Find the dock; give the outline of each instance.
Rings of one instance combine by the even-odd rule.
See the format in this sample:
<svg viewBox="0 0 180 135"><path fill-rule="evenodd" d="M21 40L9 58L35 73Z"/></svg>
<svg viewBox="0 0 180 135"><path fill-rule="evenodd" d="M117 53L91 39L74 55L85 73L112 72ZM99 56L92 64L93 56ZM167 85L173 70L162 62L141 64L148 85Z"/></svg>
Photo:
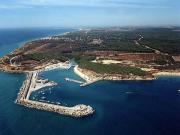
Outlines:
<svg viewBox="0 0 180 135"><path fill-rule="evenodd" d="M82 84L79 86L83 87L87 86L93 83L99 81L97 80L92 80L94 81L89 81Z"/></svg>
<svg viewBox="0 0 180 135"><path fill-rule="evenodd" d="M83 84L85 82L77 80L69 78L65 78L66 81L73 82L81 84Z"/></svg>
<svg viewBox="0 0 180 135"><path fill-rule="evenodd" d="M89 85L99 80L87 81L85 82L73 79L67 78L64 79L67 81L72 82L79 83L81 87L84 87Z"/></svg>

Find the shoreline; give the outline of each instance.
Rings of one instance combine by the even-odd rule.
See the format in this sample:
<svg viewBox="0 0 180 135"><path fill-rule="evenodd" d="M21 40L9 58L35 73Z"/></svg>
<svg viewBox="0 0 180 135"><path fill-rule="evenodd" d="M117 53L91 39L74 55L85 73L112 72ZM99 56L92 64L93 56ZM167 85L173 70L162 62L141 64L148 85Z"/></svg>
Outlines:
<svg viewBox="0 0 180 135"><path fill-rule="evenodd" d="M165 76L175 76L180 77L180 72L174 72L162 71L163 72L154 73L153 75L158 77Z"/></svg>
<svg viewBox="0 0 180 135"><path fill-rule="evenodd" d="M47 71L58 69L69 69L71 67L71 63L70 65L69 61L65 61L67 62L59 62L55 63L49 62L46 64L41 65L36 67L34 71L44 72Z"/></svg>
<svg viewBox="0 0 180 135"><path fill-rule="evenodd" d="M79 72L78 66L77 64L74 68L74 73L76 74L86 81L86 82L80 85L81 86L86 86L96 82L102 80L102 78L98 78L90 77L84 74L80 71Z"/></svg>
<svg viewBox="0 0 180 135"><path fill-rule="evenodd" d="M27 74L27 78L24 82L22 87L21 87L20 91L16 100L16 103L30 108L40 109L41 110L55 112L57 113L75 117L81 117L89 115L94 113L93 107L85 105L82 104L71 107L62 106L48 103L30 100L29 98L32 92L40 89L46 87L50 87L56 85L58 85L54 82L50 82L43 84L37 84L36 80L37 81L44 81L36 78L38 78L38 72L42 72L47 71L58 69L68 69L72 66L70 64L65 62L61 62L53 63L53 60L47 63L40 63L42 64L37 66L31 71L26 71L22 69L18 70L10 70L6 67L4 67L5 71L5 72L18 73L25 73ZM74 73L76 74L86 81L86 82L80 85L81 87L86 86L98 81L104 80L113 81L123 81L121 80L127 81L131 80L132 81L147 81L154 80L159 76L180 76L180 73L164 72L159 72L152 74L155 76L139 76L133 75L103 74L99 74L92 71L89 72L91 73L85 72L82 70L89 71L85 69L78 68L78 65L74 67ZM65 32L65 33L49 36L47 36L43 38L38 38L27 41L27 42L31 42L33 41L46 39L61 35L65 35L71 32Z"/></svg>
<svg viewBox="0 0 180 135"><path fill-rule="evenodd" d="M18 48L15 48L13 51L17 49L20 47L24 46L26 43L38 40L42 40L40 39L48 37L58 36L65 35L73 31L68 31L70 32L65 32L57 34L52 34L45 36L41 36L36 38L32 38L15 43L18 44ZM10 54L14 53L12 51L10 52L9 53ZM75 32L77 30L78 31L80 30L76 29L75 28ZM6 54L5 55L9 54L8 53Z"/></svg>
<svg viewBox="0 0 180 135"><path fill-rule="evenodd" d="M0 71L10 73L26 73L36 71L42 72L47 71L58 69L68 69L72 66L68 63L70 61L63 62L59 62L61 61L54 63L51 61L51 62L40 64L42 65L37 66L32 70L12 70L4 68L0 68Z"/></svg>
<svg viewBox="0 0 180 135"><path fill-rule="evenodd" d="M67 31L69 32L65 32L57 34L51 34L46 36L42 36L35 38L30 39L25 41L22 41L23 45L20 46L24 46L26 43L38 40L42 40L41 39L50 37L57 36L65 35L73 31Z"/></svg>
<svg viewBox="0 0 180 135"><path fill-rule="evenodd" d="M36 38L32 38L18 42L17 45L18 43L18 47L15 47L13 51L9 52L9 54L11 54L13 54L14 50L15 52L17 48L18 50L18 48L23 46L27 44L25 43L34 42L32 41L42 40L43 38L47 38L56 36L67 35L69 33L76 31L81 31L78 29L72 28L72 30L70 31L65 32L57 34L52 34L45 36L41 36ZM6 69L5 69L1 67L0 68L0 72L15 73L25 73L29 71L12 70ZM7 55L8 55L8 52L6 55L5 53L3 57L2 55L0 59Z"/></svg>
<svg viewBox="0 0 180 135"><path fill-rule="evenodd" d="M111 81L131 81L129 80L134 81L132 80L137 81L149 81L154 80L157 78L155 77L144 77L146 78L139 76L128 76L124 78L125 77L114 75L109 74L111 75L106 74L108 75L103 75L95 73L95 72L84 69L79 68L78 65L74 67L74 73L76 74L86 81L86 82L80 85L81 86L86 86L98 81L104 80ZM90 75L87 75L88 71Z"/></svg>

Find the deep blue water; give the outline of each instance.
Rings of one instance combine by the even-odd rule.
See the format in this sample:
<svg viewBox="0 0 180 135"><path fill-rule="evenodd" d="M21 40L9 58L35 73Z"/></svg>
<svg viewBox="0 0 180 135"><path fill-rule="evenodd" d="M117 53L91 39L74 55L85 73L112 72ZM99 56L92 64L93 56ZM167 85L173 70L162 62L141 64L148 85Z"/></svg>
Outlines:
<svg viewBox="0 0 180 135"><path fill-rule="evenodd" d="M31 97L36 99L34 100L40 100L43 95L39 91L45 91L47 99L52 102L59 102L64 105L71 106L82 103L84 104L91 105L96 111L94 115L84 118L73 118L49 112L26 108L25 107L14 104L14 101L25 77L23 74L11 74L0 72L0 135L41 135L39 134L48 135L180 135L180 92L177 91L180 89L180 77L161 77L154 81L120 81L118 82L102 81L95 83L86 87L81 87L76 83L63 81L65 77L80 79L77 75L74 74L72 69L68 70L56 70L43 73L42 76L49 79L58 82L58 86L51 88L45 88L33 93ZM2 32L1 30L0 42L2 43L0 46L0 54L6 53L13 48L17 48L22 42L36 38L53 34L51 30L41 33L42 29L33 31L29 30L24 30L23 37L22 39L20 30L16 30L18 34L14 34L13 40L11 36L11 42L4 39L10 40L2 33L6 33L7 36L12 34L11 31L8 35L8 31ZM5 49L5 53L1 48L3 43Z"/></svg>
<svg viewBox="0 0 180 135"><path fill-rule="evenodd" d="M19 29L13 28L15 29L0 29L0 56L2 56L10 52L24 44L27 41L35 39L52 35L62 34L62 33L70 31L73 31L73 29L68 29L58 28L60 29L54 28L25 28L27 29L23 28Z"/></svg>

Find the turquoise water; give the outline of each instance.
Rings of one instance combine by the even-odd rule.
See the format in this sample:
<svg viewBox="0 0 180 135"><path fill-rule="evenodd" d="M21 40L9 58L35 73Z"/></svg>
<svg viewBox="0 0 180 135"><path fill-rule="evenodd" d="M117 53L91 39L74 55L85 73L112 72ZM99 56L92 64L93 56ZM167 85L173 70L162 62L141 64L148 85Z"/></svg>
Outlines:
<svg viewBox="0 0 180 135"><path fill-rule="evenodd" d="M86 87L80 87L79 84L71 82L67 82L63 79L66 77L81 80L73 71L72 67L70 70L56 70L42 73L42 76L51 80L58 82L58 85L50 89L46 88L40 90L33 93L31 97L39 101L43 95L39 92L43 90L46 94L47 100L53 102L59 102L64 105L71 106L82 103L84 104L91 105L96 111L94 115L84 118L73 118L61 115L55 113L26 108L25 107L14 104L14 101L25 77L25 74L11 74L0 72L0 135L41 135L39 134L48 135L180 135L180 92L177 91L180 89L180 77L161 77L154 81L100 81ZM12 47L17 48L12 44L19 45L17 44L24 40L19 39L18 42L7 44L5 48L8 50ZM5 53L0 49L1 54ZM32 33L33 37L31 38L36 38ZM47 30L46 34L50 33ZM25 40L32 39L29 38Z"/></svg>

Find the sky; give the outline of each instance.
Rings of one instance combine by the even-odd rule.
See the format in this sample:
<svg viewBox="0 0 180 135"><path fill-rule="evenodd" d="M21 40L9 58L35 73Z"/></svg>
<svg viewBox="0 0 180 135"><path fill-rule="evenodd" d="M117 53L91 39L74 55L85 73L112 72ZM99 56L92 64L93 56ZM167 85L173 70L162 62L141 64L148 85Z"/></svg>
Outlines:
<svg viewBox="0 0 180 135"><path fill-rule="evenodd" d="M114 26L173 26L180 25L180 0L0 0L0 28L23 27L85 27Z"/></svg>

